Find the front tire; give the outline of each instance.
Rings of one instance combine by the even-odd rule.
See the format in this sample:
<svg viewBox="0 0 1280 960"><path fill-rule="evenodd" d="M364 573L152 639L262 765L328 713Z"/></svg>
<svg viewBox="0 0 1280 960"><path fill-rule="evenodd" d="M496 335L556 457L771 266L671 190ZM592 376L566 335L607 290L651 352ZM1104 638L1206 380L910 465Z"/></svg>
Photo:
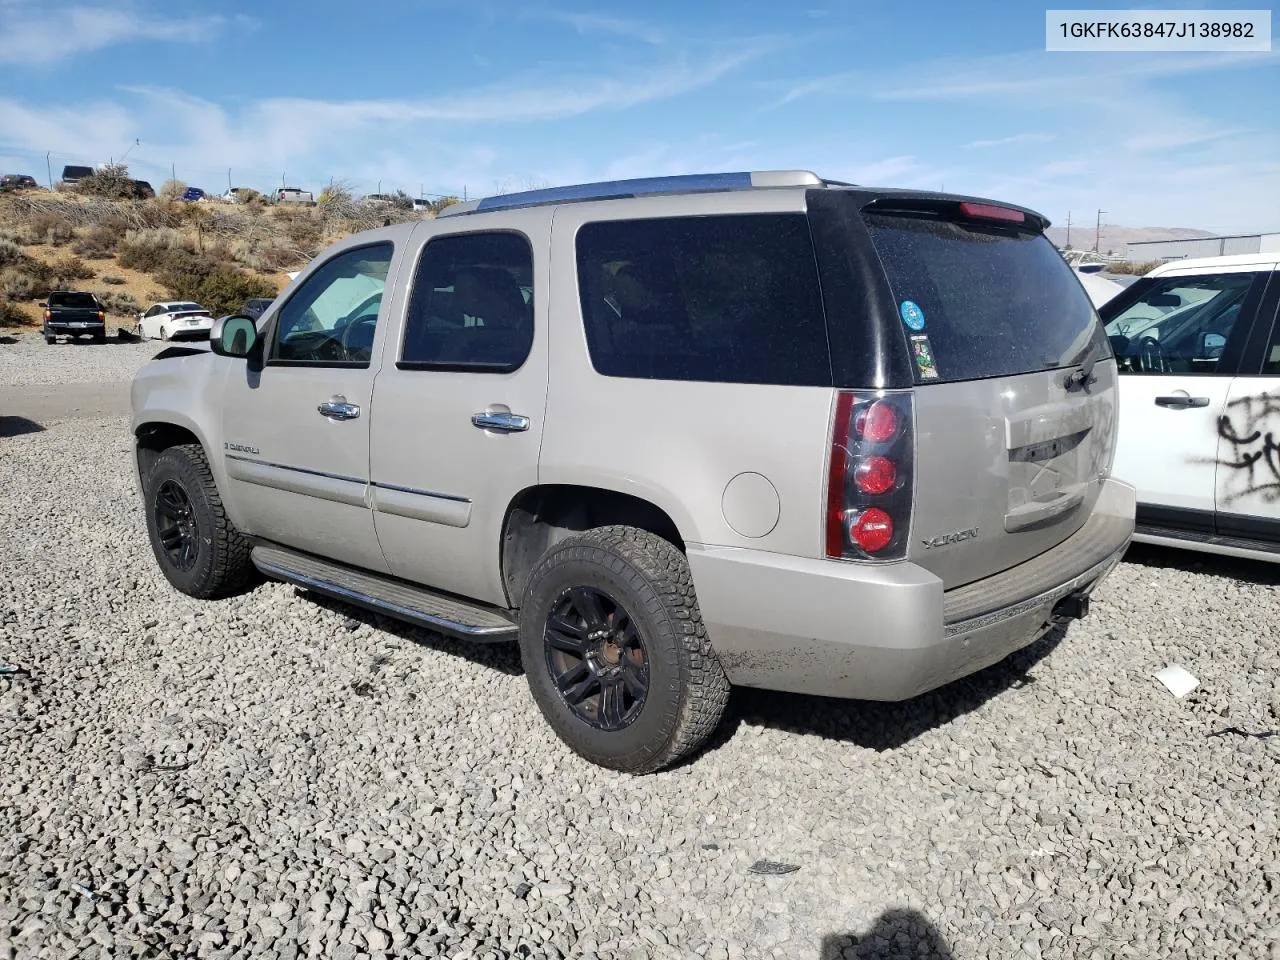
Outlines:
<svg viewBox="0 0 1280 960"><path fill-rule="evenodd" d="M251 546L226 515L204 451L198 444L172 446L159 454L144 482L146 518L150 540L162 572L175 588L192 597L208 599L226 596L242 589L253 579L254 569L250 559Z"/></svg>
<svg viewBox="0 0 1280 960"><path fill-rule="evenodd" d="M705 633L686 558L673 544L647 531L621 525L595 529L559 542L540 559L531 573L521 610L519 640L524 668L536 703L558 736L583 758L604 767L639 774L660 770L698 749L719 723L727 703L729 684Z"/></svg>

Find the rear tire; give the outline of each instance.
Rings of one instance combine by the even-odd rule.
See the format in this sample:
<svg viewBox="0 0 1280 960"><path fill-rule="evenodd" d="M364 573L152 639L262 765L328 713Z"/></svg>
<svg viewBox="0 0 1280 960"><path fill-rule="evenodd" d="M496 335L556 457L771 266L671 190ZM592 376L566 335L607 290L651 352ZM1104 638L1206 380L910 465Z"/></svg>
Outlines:
<svg viewBox="0 0 1280 960"><path fill-rule="evenodd" d="M161 570L172 585L187 595L203 599L222 597L240 591L254 579L254 568L250 558L251 546L226 515L204 451L198 444L172 446L162 452L151 467L144 484L145 513L150 541Z"/></svg>
<svg viewBox="0 0 1280 960"><path fill-rule="evenodd" d="M165 341L170 340L170 334L168 328L165 326L161 326L160 331L160 338Z"/></svg>
<svg viewBox="0 0 1280 960"><path fill-rule="evenodd" d="M728 700L729 684L706 635L686 558L675 546L655 534L632 527L610 525L566 539L543 555L530 575L521 611L519 640L524 668L536 703L558 736L583 758L604 767L639 774L660 770L698 749L719 723Z"/></svg>
<svg viewBox="0 0 1280 960"><path fill-rule="evenodd" d="M56 344L56 337L49 335L45 335L44 339L48 345L52 345Z"/></svg>

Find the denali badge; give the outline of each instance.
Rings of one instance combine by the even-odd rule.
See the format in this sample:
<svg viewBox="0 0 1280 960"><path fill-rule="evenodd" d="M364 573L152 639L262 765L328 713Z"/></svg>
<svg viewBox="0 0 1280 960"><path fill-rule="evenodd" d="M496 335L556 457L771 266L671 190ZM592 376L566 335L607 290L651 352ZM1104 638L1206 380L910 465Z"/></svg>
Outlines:
<svg viewBox="0 0 1280 960"><path fill-rule="evenodd" d="M255 456L259 455L259 450L255 447L224 441L224 450L231 451L254 454Z"/></svg>
<svg viewBox="0 0 1280 960"><path fill-rule="evenodd" d="M921 541L927 549L953 544L976 537L978 533L978 528L975 527L940 535L931 539L925 539Z"/></svg>

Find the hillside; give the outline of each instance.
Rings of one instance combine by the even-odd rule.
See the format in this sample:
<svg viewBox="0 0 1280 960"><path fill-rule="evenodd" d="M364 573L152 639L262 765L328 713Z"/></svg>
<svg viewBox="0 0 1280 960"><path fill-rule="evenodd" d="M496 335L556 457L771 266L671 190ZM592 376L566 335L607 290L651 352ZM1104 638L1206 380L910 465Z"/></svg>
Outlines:
<svg viewBox="0 0 1280 960"><path fill-rule="evenodd" d="M1128 243L1144 241L1203 238L1216 236L1213 232L1192 228L1143 227L1139 228L1103 225L1100 236L1099 251L1105 254L1109 251L1118 256L1125 256ZM1071 230L1071 245L1074 250L1092 250L1095 236L1093 225L1073 222ZM1046 230L1046 236L1057 246L1064 247L1068 234L1064 225L1057 224Z"/></svg>
<svg viewBox="0 0 1280 960"><path fill-rule="evenodd" d="M371 207L340 196L312 208L288 205L169 202L161 199L119 200L38 191L0 195L0 326L39 324L41 302L52 288L85 290L97 294L107 307L109 327L132 327L138 312L159 299L194 299L218 315L232 312L249 297L273 296L288 284L288 272L299 268L332 242L355 231L426 216L388 207Z"/></svg>

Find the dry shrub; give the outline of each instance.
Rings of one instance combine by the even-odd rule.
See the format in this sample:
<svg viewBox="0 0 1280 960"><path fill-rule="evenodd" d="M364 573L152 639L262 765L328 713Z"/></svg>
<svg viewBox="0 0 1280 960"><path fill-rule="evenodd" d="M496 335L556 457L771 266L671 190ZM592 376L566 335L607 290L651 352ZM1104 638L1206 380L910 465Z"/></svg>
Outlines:
<svg viewBox="0 0 1280 960"><path fill-rule="evenodd" d="M0 296L16 301L31 300L38 296L42 288L29 272L21 269L7 268L0 271Z"/></svg>
<svg viewBox="0 0 1280 960"><path fill-rule="evenodd" d="M233 240L230 245L230 252L234 260L254 270L266 273L276 272L305 260L305 255L292 247L282 243L278 238L257 236Z"/></svg>
<svg viewBox="0 0 1280 960"><path fill-rule="evenodd" d="M185 182L175 179L169 179L163 184L157 193L157 198L165 202L173 202L179 200L184 194L188 187Z"/></svg>
<svg viewBox="0 0 1280 960"><path fill-rule="evenodd" d="M124 230L117 231L114 227L104 224L91 229L87 235L76 241L73 247L74 252L80 256L98 260L111 258L125 232Z"/></svg>
<svg viewBox="0 0 1280 960"><path fill-rule="evenodd" d="M76 256L68 260L54 264L55 278L55 283L60 286L67 285L80 280L92 279L97 273Z"/></svg>
<svg viewBox="0 0 1280 960"><path fill-rule="evenodd" d="M20 264L26 260L26 255L21 245L9 239L0 239L0 267L15 264Z"/></svg>
<svg viewBox="0 0 1280 960"><path fill-rule="evenodd" d="M110 314L131 317L139 311L139 305L134 295L120 291L108 291L97 295L99 300L103 303L105 311Z"/></svg>
<svg viewBox="0 0 1280 960"><path fill-rule="evenodd" d="M110 285L122 285L126 283L125 278L115 275L108 274L100 277L100 280L104 283Z"/></svg>
<svg viewBox="0 0 1280 960"><path fill-rule="evenodd" d="M74 226L71 220L61 212L48 211L35 214L25 224L27 242L31 244L47 243L52 246L61 246L74 238Z"/></svg>
<svg viewBox="0 0 1280 960"><path fill-rule="evenodd" d="M178 230L171 228L158 228L129 231L119 246L119 262L122 267L155 273L165 262L170 252L176 249L190 249L189 244Z"/></svg>
<svg viewBox="0 0 1280 960"><path fill-rule="evenodd" d="M27 314L19 308L17 304L0 296L0 327L13 327L26 325L29 321Z"/></svg>

